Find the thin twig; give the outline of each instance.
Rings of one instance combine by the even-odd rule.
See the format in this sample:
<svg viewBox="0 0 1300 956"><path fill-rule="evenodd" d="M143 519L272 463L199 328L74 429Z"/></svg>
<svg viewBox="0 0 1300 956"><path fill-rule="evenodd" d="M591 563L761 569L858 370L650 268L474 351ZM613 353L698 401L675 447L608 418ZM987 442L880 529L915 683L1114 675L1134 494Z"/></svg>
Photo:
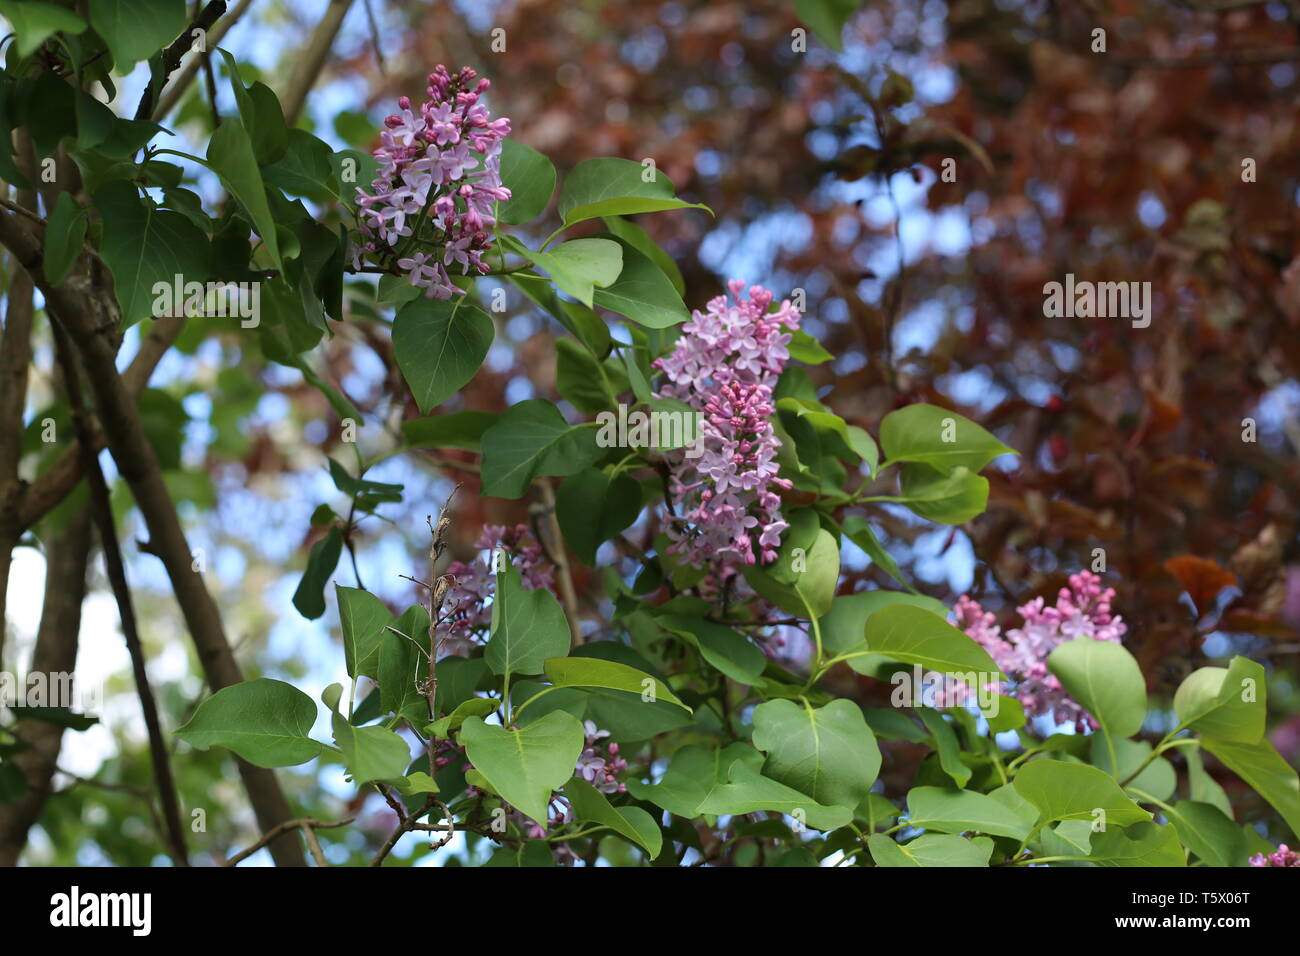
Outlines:
<svg viewBox="0 0 1300 956"><path fill-rule="evenodd" d="M296 829L307 828L312 830L340 828L354 822L355 817L349 817L336 822L323 821L312 818L304 818L285 821L275 826L260 838L257 842L238 854L221 864L226 867L233 867L283 835Z"/></svg>

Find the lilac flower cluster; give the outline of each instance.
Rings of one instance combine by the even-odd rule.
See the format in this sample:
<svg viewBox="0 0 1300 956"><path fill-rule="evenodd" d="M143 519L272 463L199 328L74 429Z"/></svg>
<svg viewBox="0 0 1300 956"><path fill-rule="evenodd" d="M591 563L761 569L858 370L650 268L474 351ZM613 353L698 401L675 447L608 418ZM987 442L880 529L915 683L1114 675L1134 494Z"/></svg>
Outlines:
<svg viewBox="0 0 1300 956"><path fill-rule="evenodd" d="M603 793L610 794L626 792L626 786L617 780L617 775L627 769L627 761L619 755L619 744L611 742L606 746L606 756L601 756L597 749L601 740L611 735L609 731L599 729L592 720L584 720L585 745L576 765L575 774Z"/></svg>
<svg viewBox="0 0 1300 956"><path fill-rule="evenodd" d="M1289 849L1286 844L1281 844L1274 853L1267 855L1258 853L1250 858L1249 863L1251 867L1300 867L1300 853Z"/></svg>
<svg viewBox="0 0 1300 956"><path fill-rule="evenodd" d="M493 119L479 99L491 83L466 66L453 76L440 64L428 78L428 99L416 112L407 96L399 100L400 113L387 117L379 148L373 153L381 163L370 195L358 186L361 244L354 249L353 266L359 268L362 255L390 260L396 255L396 265L407 273L412 285L426 290L426 296L446 299L458 293L446 269L457 264L463 274L488 271L481 257L491 246L495 203L511 198L500 178L500 152L511 125L508 118Z"/></svg>
<svg viewBox="0 0 1300 956"><path fill-rule="evenodd" d="M495 575L492 556L499 548L508 553L521 576L521 581L525 589L553 588L553 569L543 563L543 550L526 525L520 524L514 527L490 525L484 527L474 547L487 553L487 559L471 563L453 562L446 569L455 582L449 590L441 648L444 652L462 656L485 635L491 624L491 606L489 602L495 591Z"/></svg>
<svg viewBox="0 0 1300 956"><path fill-rule="evenodd" d="M772 391L789 358L790 332L799 326L800 314L787 299L774 312L768 312L774 294L759 286L750 287L748 300L743 298L744 283L734 280L728 285L735 304L722 295L710 301L705 312L694 311L670 354L654 362L667 378L658 395L681 400L703 414L703 453L695 459L678 452L671 458L671 494L678 513L668 526L672 552L696 568L721 560L720 577L730 577L739 565L773 561L787 524L781 517L779 490L789 490L790 482L779 477L776 453L780 445L769 419L773 412Z"/></svg>
<svg viewBox="0 0 1300 956"><path fill-rule="evenodd" d="M1121 617L1111 615L1112 588L1102 589L1099 577L1086 570L1068 577L1069 587L1060 589L1055 606L1046 606L1041 596L1016 609L1023 619L1023 626L1006 631L1005 640L994 616L964 594L953 609L957 625L988 652L1001 672L1015 685L1015 694L1029 716L1052 713L1058 722L1072 721L1080 731L1097 726L1090 715L1064 691L1058 679L1047 670L1048 654L1058 645L1082 636L1117 643L1128 630Z"/></svg>

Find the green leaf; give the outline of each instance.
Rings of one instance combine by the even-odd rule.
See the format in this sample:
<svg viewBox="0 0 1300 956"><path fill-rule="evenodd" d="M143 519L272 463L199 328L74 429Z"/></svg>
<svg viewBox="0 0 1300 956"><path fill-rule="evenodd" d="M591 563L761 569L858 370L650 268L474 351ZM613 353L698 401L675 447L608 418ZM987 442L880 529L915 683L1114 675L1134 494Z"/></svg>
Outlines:
<svg viewBox="0 0 1300 956"><path fill-rule="evenodd" d="M450 732L459 728L469 716L484 718L495 712L499 708L500 701L495 699L474 697L460 703L450 714L435 721L425 727L425 734L446 739L450 736Z"/></svg>
<svg viewBox="0 0 1300 956"><path fill-rule="evenodd" d="M494 339L494 323L486 312L461 297L453 300L419 298L404 305L395 316L392 338L397 361L422 413L426 414L462 388L476 375Z"/></svg>
<svg viewBox="0 0 1300 956"><path fill-rule="evenodd" d="M789 354L791 358L806 364L816 365L831 360L834 356L829 352L811 335L801 329L796 329L791 333L792 339L788 347Z"/></svg>
<svg viewBox="0 0 1300 956"><path fill-rule="evenodd" d="M815 709L806 701L774 700L758 705L753 712L753 745L768 754L763 769L764 775L812 797L821 804L855 808L866 796L879 773L881 758L875 738L858 707L849 700L839 699Z"/></svg>
<svg viewBox="0 0 1300 956"><path fill-rule="evenodd" d="M709 209L704 205L688 203L676 198L673 183L656 168L629 160L614 158L597 158L580 162L564 182L558 204L558 211L566 226L591 218L684 208Z"/></svg>
<svg viewBox="0 0 1300 956"><path fill-rule="evenodd" d="M670 328L689 319L689 312L669 277L651 260L625 241L619 240L622 250L622 269L616 280L606 287L596 289L593 294L594 304L626 316L643 327L654 329Z"/></svg>
<svg viewBox="0 0 1300 956"><path fill-rule="evenodd" d="M323 538L312 547L306 568L292 599L293 606L306 618L314 620L322 616L325 610L324 588L330 576L334 571L342 552L342 536L338 527L331 527Z"/></svg>
<svg viewBox="0 0 1300 956"><path fill-rule="evenodd" d="M514 249L550 274L552 280L559 289L577 299L590 308L593 304L594 289L598 286L602 288L609 286L618 278L623 266L622 248L615 240L601 238L581 238L566 242L546 252L533 251L516 242Z"/></svg>
<svg viewBox="0 0 1300 956"><path fill-rule="evenodd" d="M922 518L938 523L956 525L962 524L983 513L988 504L989 481L960 465L948 473L926 464L913 463L903 467L900 478L900 502Z"/></svg>
<svg viewBox="0 0 1300 956"><path fill-rule="evenodd" d="M1216 807L1229 819L1233 819L1233 809L1222 787L1206 772L1199 748L1187 748L1184 752L1188 773L1189 793L1193 801L1208 803Z"/></svg>
<svg viewBox="0 0 1300 956"><path fill-rule="evenodd" d="M685 296L685 284L679 268L673 260L641 227L630 221L616 216L606 216L602 220L609 232L617 238L622 240L648 258L667 276L679 296Z"/></svg>
<svg viewBox="0 0 1300 956"><path fill-rule="evenodd" d="M287 130L285 147L282 158L262 169L263 180L293 195L305 197L321 203L342 198L341 188L331 162L332 152L328 144L304 130L292 128Z"/></svg>
<svg viewBox="0 0 1300 956"><path fill-rule="evenodd" d="M605 542L635 522L642 509L640 484L625 473L614 475L597 469L589 469L565 479L556 496L556 512L565 541L587 567L595 567L597 549Z"/></svg>
<svg viewBox="0 0 1300 956"><path fill-rule="evenodd" d="M9 21L16 36L16 43L20 57L28 57L45 42L47 38L56 32L62 32L73 35L79 34L85 30L87 25L84 20L71 11L50 3L33 0L7 0L0 4L0 14Z"/></svg>
<svg viewBox="0 0 1300 956"><path fill-rule="evenodd" d="M437 713L444 714L453 712L461 703L474 697L475 693L491 674L485 661L481 658L468 659L449 655L438 662L437 669L438 685L435 703Z"/></svg>
<svg viewBox="0 0 1300 956"><path fill-rule="evenodd" d="M102 186L94 195L95 206L103 218L104 232L100 253L113 273L115 293L122 311L124 326L153 315L156 298L155 285L161 283L171 290L178 274L185 283L207 281L210 270L210 246L206 236L183 215L156 207L149 199L140 197L134 184L123 181L111 181ZM173 308L179 313L181 303L173 303Z"/></svg>
<svg viewBox="0 0 1300 956"><path fill-rule="evenodd" d="M529 222L544 212L555 189L556 173L554 166L546 156L512 138L507 138L502 144L500 160L500 176L502 184L511 190L511 199L497 205L496 219L500 222L513 225Z"/></svg>
<svg viewBox="0 0 1300 956"><path fill-rule="evenodd" d="M393 731L378 726L356 727L337 710L342 688L337 682L326 688L322 695L323 700L332 712L332 726L334 742L343 755L345 763L354 783L359 785L374 780L390 780L403 778L411 759L408 744Z"/></svg>
<svg viewBox="0 0 1300 956"><path fill-rule="evenodd" d="M308 737L316 716L316 707L310 697L288 684L277 680L258 678L224 688L202 702L189 721L175 732L178 737L197 749L206 750L215 745L229 749L253 764L269 768L298 765L320 755L322 745Z"/></svg>
<svg viewBox="0 0 1300 956"><path fill-rule="evenodd" d="M76 713L65 707L43 706L10 706L9 710L15 721L36 720L79 732L85 731L99 723L99 718Z"/></svg>
<svg viewBox="0 0 1300 956"><path fill-rule="evenodd" d="M628 388L622 364L613 359L599 362L585 344L570 338L561 338L556 343L556 387L562 397L569 401L578 411L590 414L606 411L614 406L618 395Z"/></svg>
<svg viewBox="0 0 1300 956"><path fill-rule="evenodd" d="M1041 822L1048 823L1059 820L1082 820L1091 822L1100 819L1109 829L1152 820L1151 815L1125 796L1113 778L1101 770L1084 764L1037 758L1024 765L1016 775L1014 785L1019 794L1039 809Z"/></svg>
<svg viewBox="0 0 1300 956"><path fill-rule="evenodd" d="M645 850L652 859L658 856L662 848L662 833L650 814L638 807L613 807L602 793L584 781L575 777L565 784L564 792L568 795L576 820L594 823L607 827Z"/></svg>
<svg viewBox="0 0 1300 956"><path fill-rule="evenodd" d="M884 867L987 867L993 848L993 841L986 838L968 840L960 836L941 834L925 834L905 844L896 843L891 837L876 833L868 837L868 849L877 866Z"/></svg>
<svg viewBox="0 0 1300 956"><path fill-rule="evenodd" d="M217 173L228 192L234 196L249 216L256 231L262 238L273 268L280 273L284 270L274 220L266 197L265 188L252 143L248 133L237 119L232 117L224 120L212 135L207 152L208 165Z"/></svg>
<svg viewBox="0 0 1300 956"><path fill-rule="evenodd" d="M562 786L571 778L585 743L583 724L565 711L555 711L516 731L485 723L478 717L468 717L459 731L459 739L465 745L468 759L502 797L536 822L545 826L548 820L547 805L553 791Z"/></svg>
<svg viewBox="0 0 1300 956"><path fill-rule="evenodd" d="M777 400L777 408L783 423L794 439L799 451L800 459L813 472L828 470L827 458L836 458L853 464L865 462L873 475L878 470L879 452L874 441L866 431L855 426L850 426L839 416L830 412L811 408L806 400L790 397Z"/></svg>
<svg viewBox="0 0 1300 956"><path fill-rule="evenodd" d="M829 47L837 52L843 49L841 39L843 26L854 12L863 5L863 0L795 0L795 8L800 20L806 25Z"/></svg>
<svg viewBox="0 0 1300 956"><path fill-rule="evenodd" d="M731 815L767 811L781 812L815 829L829 831L847 825L852 819L852 811L842 806L824 806L801 792L763 775L751 765L737 760L730 766L728 782L715 787L706 797L698 808L699 813L713 815Z"/></svg>
<svg viewBox="0 0 1300 956"><path fill-rule="evenodd" d="M896 561L885 549L866 520L860 516L852 515L844 519L840 531L867 554L873 562L899 583L914 593L915 589L906 581Z"/></svg>
<svg viewBox="0 0 1300 956"><path fill-rule="evenodd" d="M1120 643L1081 637L1057 646L1049 655L1047 665L1069 694L1090 713L1113 739L1128 738L1138 733L1146 717L1147 707L1146 684L1136 660Z"/></svg>
<svg viewBox="0 0 1300 956"><path fill-rule="evenodd" d="M950 833L974 831L1021 840L1028 836L1032 824L990 796L972 791L923 786L914 788L908 794L908 821L914 827Z"/></svg>
<svg viewBox="0 0 1300 956"><path fill-rule="evenodd" d="M184 0L90 0L89 15L91 24L110 49L117 71L125 76L136 62L147 59L177 38L186 26L186 13Z"/></svg>
<svg viewBox="0 0 1300 956"><path fill-rule="evenodd" d="M381 639L392 616L382 601L370 592L356 588L344 587L336 584L336 588L343 639L347 672L351 677L368 676L378 679Z"/></svg>
<svg viewBox="0 0 1300 956"><path fill-rule="evenodd" d="M582 471L600 456L595 429L569 426L557 408L543 399L531 399L513 405L482 437L482 464L483 494L510 499L521 497L536 476L566 476Z"/></svg>
<svg viewBox="0 0 1300 956"><path fill-rule="evenodd" d="M1152 822L1143 822L1121 829L1110 825L1103 831L1093 833L1089 855L1099 867L1186 867L1186 855L1178 839L1178 832L1174 826L1162 826Z"/></svg>
<svg viewBox="0 0 1300 956"><path fill-rule="evenodd" d="M439 788L437 782L426 772L421 771L411 773L392 781L394 788L404 795L439 793Z"/></svg>
<svg viewBox="0 0 1300 956"><path fill-rule="evenodd" d="M220 49L226 65L230 86L235 98L242 123L249 136L258 165L265 166L275 163L284 156L287 148L287 130L281 106L275 94L270 88L259 82L248 88L242 82L235 59L228 51Z"/></svg>
<svg viewBox="0 0 1300 956"><path fill-rule="evenodd" d="M804 618L821 617L829 611L834 597L840 571L840 556L837 538L819 526L810 545L800 555L797 548L787 548L783 542L780 559L772 565L772 572L757 565L746 565L741 569L745 579L758 593L789 613ZM783 573L787 568L793 583L785 583L774 576Z"/></svg>
<svg viewBox="0 0 1300 956"><path fill-rule="evenodd" d="M981 427L954 412L927 404L913 404L894 411L885 416L880 426L880 442L888 460L927 463L946 471L963 466L976 473L1001 453L1017 454Z"/></svg>
<svg viewBox="0 0 1300 956"><path fill-rule="evenodd" d="M496 593L492 608L491 636L484 651L484 657L495 675L520 674L528 675L540 673L548 659L567 654L570 645L571 634L564 612L554 595L544 587L529 591L523 588L518 568L507 561L505 568L496 574Z"/></svg>
<svg viewBox="0 0 1300 956"><path fill-rule="evenodd" d="M377 672L383 710L401 717L416 727L428 720L428 703L415 684L427 676L427 660L421 652L429 653L429 613L422 607L416 605L409 608L392 624L380 631Z"/></svg>
<svg viewBox="0 0 1300 956"><path fill-rule="evenodd" d="M650 700L661 700L679 706L689 713L690 709L676 697L664 682L635 668L613 661L594 658L564 657L555 657L544 662L544 672L556 687L593 687L626 692L638 695L651 694Z"/></svg>
<svg viewBox="0 0 1300 956"><path fill-rule="evenodd" d="M739 633L723 625L701 619L677 615L666 615L655 619L660 626L682 636L697 647L707 663L731 679L751 687L758 682L767 664L767 658L760 649Z"/></svg>
<svg viewBox="0 0 1300 956"><path fill-rule="evenodd" d="M62 283L74 266L81 252L86 232L87 220L86 211L78 205L69 193L61 192L49 217L45 234L44 269L46 278L51 285L57 286Z"/></svg>
<svg viewBox="0 0 1300 956"><path fill-rule="evenodd" d="M632 778L625 781L629 791L636 798L648 801L674 814L689 819L699 816L701 807L714 790L728 782L731 766L738 761L746 762L755 772L760 769L764 759L760 753L744 743L732 743L724 749L706 747L696 744L687 745L676 751L658 783L650 784Z"/></svg>
<svg viewBox="0 0 1300 956"><path fill-rule="evenodd" d="M1300 836L1300 781L1296 772L1267 740L1249 744L1204 736L1201 740L1202 746L1242 779L1277 810L1295 835Z"/></svg>
<svg viewBox="0 0 1300 956"><path fill-rule="evenodd" d="M556 864L549 844L546 840L536 839L526 841L514 846L504 846L496 849L491 858L483 866L488 867L554 868Z"/></svg>
<svg viewBox="0 0 1300 956"><path fill-rule="evenodd" d="M1252 744L1261 741L1265 732L1267 683L1265 671L1261 665L1242 656L1235 656L1227 669L1208 667L1197 669L1182 682L1174 697L1174 709L1182 725L1204 736L1242 743Z"/></svg>
<svg viewBox="0 0 1300 956"><path fill-rule="evenodd" d="M401 426L406 443L413 447L456 448L479 452L482 434L500 419L496 413L472 410L466 410L427 418L406 420Z"/></svg>
<svg viewBox="0 0 1300 956"><path fill-rule="evenodd" d="M1149 758L1153 748L1149 742L1120 739L1113 740L1118 768L1114 766L1105 734L1089 734L1091 763L1117 780L1125 780ZM1173 766L1165 757L1157 757L1147 764L1139 775L1123 786L1125 790L1137 795L1139 791L1158 800L1167 800L1175 791L1177 779Z"/></svg>
<svg viewBox="0 0 1300 956"><path fill-rule="evenodd" d="M1245 866L1249 863L1243 831L1218 808L1208 803L1184 800L1164 809L1164 814L1177 830L1177 834L1182 843L1208 866L1221 867Z"/></svg>
<svg viewBox="0 0 1300 956"><path fill-rule="evenodd" d="M923 706L915 708L917 713L934 739L941 769L954 781L959 788L964 788L972 776L972 770L961 759L961 749L954 730L942 714L930 707Z"/></svg>
<svg viewBox="0 0 1300 956"><path fill-rule="evenodd" d="M865 625L866 645L864 649L904 663L917 664L929 670L958 676L975 674L984 680L971 682L976 684L998 679L1001 675L992 659L982 647L965 633L949 624L941 617L924 608L900 603L881 609L868 618Z"/></svg>
<svg viewBox="0 0 1300 956"><path fill-rule="evenodd" d="M865 628L867 620L878 611L895 604L905 603L920 607L940 617L946 616L948 610L941 602L929 597L905 592L874 590L834 597L829 611L820 621L823 647L829 656L836 656L865 644ZM868 653L863 646L861 655L850 658L846 663L856 672L874 676L882 663L892 665L891 661L881 655Z"/></svg>

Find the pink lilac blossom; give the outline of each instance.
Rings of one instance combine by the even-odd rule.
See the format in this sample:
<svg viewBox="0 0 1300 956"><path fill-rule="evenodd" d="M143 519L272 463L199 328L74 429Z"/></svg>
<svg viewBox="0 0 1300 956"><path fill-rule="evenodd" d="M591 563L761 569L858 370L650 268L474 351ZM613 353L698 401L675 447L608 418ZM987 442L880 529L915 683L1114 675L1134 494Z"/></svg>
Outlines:
<svg viewBox="0 0 1300 956"><path fill-rule="evenodd" d="M1267 855L1258 853L1251 857L1249 861L1251 867L1300 867L1300 853L1289 849L1286 844L1281 844L1274 853Z"/></svg>
<svg viewBox="0 0 1300 956"><path fill-rule="evenodd" d="M619 755L619 745L611 741L607 746L605 755L601 755L598 748L602 739L611 735L609 731L599 729L592 720L584 720L585 744L576 765L575 774L603 793L610 794L626 792L626 785L617 780L617 775L627 769L627 761Z"/></svg>
<svg viewBox="0 0 1300 956"><path fill-rule="evenodd" d="M481 257L492 245L495 203L509 199L511 192L500 183L501 146L511 127L508 118L493 119L479 99L491 85L466 66L453 76L440 64L428 78L428 100L416 110L407 96L398 100L400 112L386 118L380 146L373 152L380 164L370 195L358 186L360 244L353 247L353 267L359 269L365 255L389 264L394 258L413 286L426 290L426 296L446 299L458 293L447 269L456 266L462 274L488 271Z"/></svg>
<svg viewBox="0 0 1300 956"><path fill-rule="evenodd" d="M772 391L788 360L788 347L801 315L787 299L776 311L768 312L774 294L759 286L752 286L745 300L743 282L732 280L728 285L734 304L722 295L710 301L705 312L694 310L672 352L654 363L667 377L657 395L681 400L703 415L703 453L694 459L679 451L670 457L670 492L677 512L669 521L670 552L694 567L717 566L720 581L732 576L740 564L772 563L787 525L782 518L778 491L790 489L790 481L778 477L776 453L780 445L769 419L774 410Z"/></svg>
<svg viewBox="0 0 1300 956"><path fill-rule="evenodd" d="M1058 679L1048 671L1046 662L1049 653L1059 644L1082 636L1118 643L1128 629L1121 618L1110 613L1115 589L1101 587L1101 579L1087 570L1068 577L1069 587L1060 589L1055 606L1045 606L1044 598L1038 597L1016 609L1023 619L1022 626L1008 630L1004 638L994 616L965 594L960 597L953 611L957 626L988 651L998 668L1014 686L1014 695L1022 704L1026 714L1032 717L1051 713L1058 722L1073 722L1078 730L1095 729L1096 725L1090 715L1064 691Z"/></svg>
<svg viewBox="0 0 1300 956"><path fill-rule="evenodd" d="M444 634L439 645L443 653L463 656L486 635L491 623L491 599L495 590L495 574L492 563L496 549L504 549L520 573L522 585L527 589L552 588L554 583L553 569L543 562L543 550L526 525L520 524L513 527L490 525L484 527L474 547L486 553L485 558L471 563L453 562L446 569L455 582L449 591L445 613Z"/></svg>

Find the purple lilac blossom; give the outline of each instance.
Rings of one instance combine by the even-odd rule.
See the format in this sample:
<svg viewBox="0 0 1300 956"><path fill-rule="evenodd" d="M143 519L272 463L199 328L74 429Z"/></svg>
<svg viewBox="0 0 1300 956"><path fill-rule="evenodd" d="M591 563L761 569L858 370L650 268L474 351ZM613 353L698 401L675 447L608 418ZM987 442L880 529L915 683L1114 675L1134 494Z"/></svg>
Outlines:
<svg viewBox="0 0 1300 956"><path fill-rule="evenodd" d="M767 311L774 295L760 286L752 286L745 300L743 282L733 280L728 284L734 303L722 295L710 301L705 312L694 310L672 352L654 363L667 377L657 395L682 401L703 414L703 453L694 459L679 451L670 456L670 491L677 514L669 520L670 552L696 568L714 564L722 581L734 575L739 565L773 562L787 523L782 518L778 491L790 489L790 481L779 477L776 453L780 445L769 419L774 410L772 391L788 360L791 332L799 327L800 314L787 299L775 312Z"/></svg>
<svg viewBox="0 0 1300 956"><path fill-rule="evenodd" d="M1268 855L1258 853L1251 857L1249 861L1251 867L1300 867L1300 853L1289 849L1286 844L1281 844L1274 853Z"/></svg>
<svg viewBox="0 0 1300 956"><path fill-rule="evenodd" d="M386 118L380 146L373 153L381 163L369 195L358 186L360 244L353 248L353 267L360 269L362 256L392 257L404 251L395 264L406 273L412 285L425 290L426 297L449 298L460 291L452 284L447 267L457 267L461 274L488 271L481 257L492 245L495 203L509 199L511 192L500 183L500 156L503 142L510 130L509 118L493 119L479 99L491 83L466 66L453 76L440 64L428 78L428 100L415 111L408 96L398 100L400 112ZM427 248L411 248L416 242Z"/></svg>
<svg viewBox="0 0 1300 956"><path fill-rule="evenodd" d="M575 774L601 792L610 794L626 792L626 785L617 780L617 775L627 769L627 761L619 755L619 745L611 741L606 747L606 755L601 755L598 748L602 739L611 736L609 731L599 729L592 720L584 720L585 745L576 765Z"/></svg>
<svg viewBox="0 0 1300 956"><path fill-rule="evenodd" d="M994 616L965 594L960 597L953 610L957 626L983 647L990 655L999 669L1014 686L1014 694L1029 717L1052 713L1057 722L1073 722L1078 730L1094 729L1097 725L1090 715L1064 691L1059 680L1047 670L1047 656L1059 644L1081 637L1118 643L1128 630L1121 617L1111 615L1111 602L1115 593L1113 588L1102 589L1100 577L1088 571L1081 571L1068 578L1069 587L1060 589L1055 606L1046 606L1041 596L1016 609L1023 619L1022 626L1007 631L1004 639Z"/></svg>

